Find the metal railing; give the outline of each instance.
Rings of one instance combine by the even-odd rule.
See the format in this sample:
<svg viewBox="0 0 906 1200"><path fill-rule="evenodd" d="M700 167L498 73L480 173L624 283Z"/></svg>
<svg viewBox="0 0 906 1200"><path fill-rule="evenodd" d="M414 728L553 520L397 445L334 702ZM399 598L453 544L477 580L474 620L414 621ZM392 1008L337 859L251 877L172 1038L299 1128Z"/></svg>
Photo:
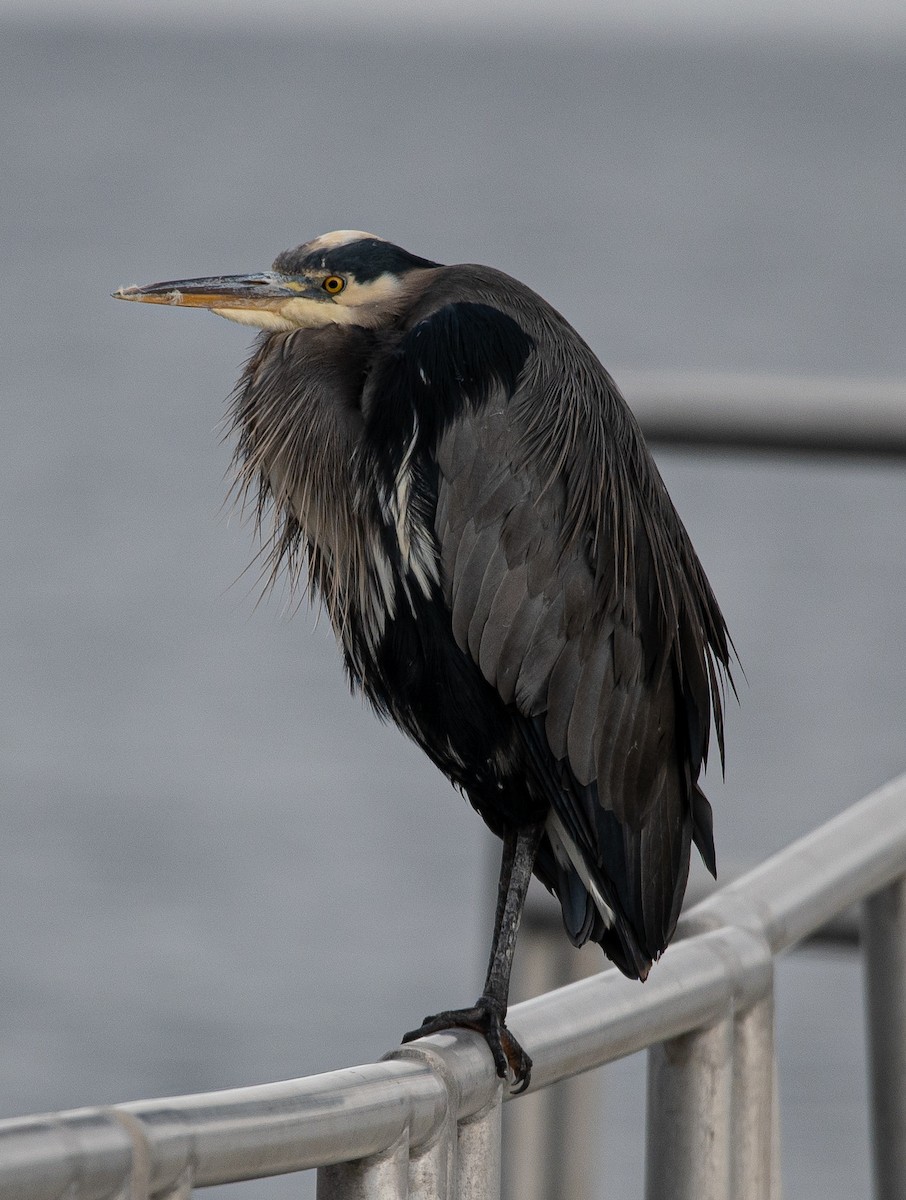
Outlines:
<svg viewBox="0 0 906 1200"><path fill-rule="evenodd" d="M678 935L643 987L612 969L512 1007L507 1022L534 1059L531 1092L648 1048L647 1200L779 1200L776 1070L773 1043L773 967L775 955L803 942L856 903L863 902L862 950L866 980L876 1200L906 1198L906 780L905 775L693 907L681 920ZM0 1121L0 1200L184 1200L194 1188L317 1168L319 1200L388 1200L406 1196L423 1200L498 1200L500 1189L502 1088L483 1040L467 1031L450 1031L395 1050L379 1063L261 1086ZM644 373L620 378L649 438L671 444L886 455L906 455L906 384L899 382L814 381Z"/></svg>
<svg viewBox="0 0 906 1200"><path fill-rule="evenodd" d="M854 903L865 901L863 949L867 982L876 1189L879 1200L901 1200L906 1194L906 781L904 775L697 905L682 919L678 936L643 987L612 969L511 1008L509 1024L535 1061L530 1092L648 1047L647 1200L768 1200L779 1194L775 1154L776 1086L773 1046L773 960ZM466 1031L450 1031L393 1051L382 1062L276 1084L0 1121L0 1197L20 1200L140 1200L147 1197L187 1198L192 1188L318 1167L319 1200L418 1197L422 1200L490 1200L499 1196L501 1100L507 1099L482 1039Z"/></svg>
<svg viewBox="0 0 906 1200"><path fill-rule="evenodd" d="M601 1200L600 1147L612 1118L600 1073L588 1072L567 1079L555 1086L536 1093L503 1113L502 1200ZM539 888L530 893L522 918L511 995L527 999L598 973L601 968L600 948L592 942L577 951L563 935L562 918L557 900ZM796 948L849 953L859 952L861 940L861 904L842 911L797 944ZM710 876L700 871L688 882L683 909L691 908L718 890ZM724 864L719 875L725 883L740 878L744 871ZM776 1168L780 1140L777 1136L773 1148Z"/></svg>
<svg viewBox="0 0 906 1200"><path fill-rule="evenodd" d="M727 373L689 373L652 371L620 372L619 382L649 442L677 446L889 457L906 456L906 380L826 378Z"/></svg>

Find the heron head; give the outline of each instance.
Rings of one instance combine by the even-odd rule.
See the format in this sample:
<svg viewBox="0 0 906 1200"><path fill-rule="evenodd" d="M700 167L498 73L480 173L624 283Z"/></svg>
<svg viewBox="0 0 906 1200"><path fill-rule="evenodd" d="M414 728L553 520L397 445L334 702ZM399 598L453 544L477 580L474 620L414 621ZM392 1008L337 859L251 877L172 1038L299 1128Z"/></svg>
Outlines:
<svg viewBox="0 0 906 1200"><path fill-rule="evenodd" d="M270 271L248 275L220 276L168 281L140 287L121 288L113 294L117 298L142 302L206 308L226 318L272 332L337 325L381 326L395 311L413 273L438 266L370 233L345 230L329 233L278 255Z"/></svg>

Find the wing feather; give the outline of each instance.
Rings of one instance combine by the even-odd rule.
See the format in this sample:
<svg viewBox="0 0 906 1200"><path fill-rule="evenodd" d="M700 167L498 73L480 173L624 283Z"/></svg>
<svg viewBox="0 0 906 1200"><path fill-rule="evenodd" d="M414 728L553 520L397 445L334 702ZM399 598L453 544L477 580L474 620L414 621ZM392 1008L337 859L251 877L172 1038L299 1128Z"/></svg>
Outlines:
<svg viewBox="0 0 906 1200"><path fill-rule="evenodd" d="M515 685L515 673L511 670L509 676L500 671L505 640L520 618L531 611L531 601L528 596L526 582L527 566L523 563L504 570L490 605L478 649L478 662L484 676L498 691L507 702L512 702L512 691ZM500 542L501 554L505 553Z"/></svg>
<svg viewBox="0 0 906 1200"><path fill-rule="evenodd" d="M479 530L471 524L466 527L465 535L474 528L474 537L463 536L457 556L451 597L453 631L457 644L464 650L469 646L469 630L481 593L482 584L490 562L499 545L497 530L491 525Z"/></svg>
<svg viewBox="0 0 906 1200"><path fill-rule="evenodd" d="M468 648L473 661L478 662L482 636L490 617L493 602L505 580L508 572L504 550L499 540L499 529L490 525L494 544L486 563L484 573L478 593L474 600L467 595L465 599L471 605L471 614L468 630ZM496 662L490 658L488 650L486 657L490 668L496 669Z"/></svg>
<svg viewBox="0 0 906 1200"><path fill-rule="evenodd" d="M577 689L583 668L579 640L566 640L551 673L548 684L548 703L545 729L551 751L558 760L566 759L568 755L567 738L569 723L576 697Z"/></svg>
<svg viewBox="0 0 906 1200"><path fill-rule="evenodd" d="M515 695L518 711L525 716L535 716L548 710L550 677L566 643L562 629L562 618L564 603L562 595L557 595L550 599L539 594L538 598L542 604L541 614L527 641L520 644L509 638L505 644L508 663L518 670Z"/></svg>
<svg viewBox="0 0 906 1200"><path fill-rule="evenodd" d="M589 638L583 642L577 639L572 644L577 645L582 666L576 685L567 732L567 755L577 780L584 786L593 782L597 774L595 751L595 727L601 695L612 687L612 654L608 642L600 638Z"/></svg>
<svg viewBox="0 0 906 1200"><path fill-rule="evenodd" d="M505 703L516 703L518 710L529 715L534 715L535 706L532 698L541 687L541 682L537 683L534 692L530 681L525 680L517 699L517 693L525 664L523 650L533 645L533 634L548 611L544 596L538 594L531 596L526 589L525 594L509 625L501 621L500 636L494 636L494 646L498 647L496 661L496 684ZM514 568L513 575L526 571L525 563ZM485 660L489 671L491 649L489 645ZM485 637L490 638L490 631L486 628ZM496 621L492 628L496 633Z"/></svg>

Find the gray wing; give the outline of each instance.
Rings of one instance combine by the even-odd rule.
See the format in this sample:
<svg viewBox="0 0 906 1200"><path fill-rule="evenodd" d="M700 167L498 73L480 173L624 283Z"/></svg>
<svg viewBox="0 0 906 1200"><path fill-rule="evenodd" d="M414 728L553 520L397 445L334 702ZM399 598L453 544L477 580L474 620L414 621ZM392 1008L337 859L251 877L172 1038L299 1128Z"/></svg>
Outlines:
<svg viewBox="0 0 906 1200"><path fill-rule="evenodd" d="M656 798L655 778L676 732L672 680L660 656L643 645L643 635L657 637L650 612L632 613L639 604L619 595L614 543L598 544L594 561L588 553L595 534L564 539L568 507L567 478L544 479L524 449L525 437L515 413L518 404L497 396L480 411L454 423L440 440L437 451L439 474L436 530L441 549L442 577L456 640L479 665L485 679L526 717L543 717L547 744L557 760L565 759L580 786L597 780L601 803L623 821L639 827ZM637 585L646 590L650 583L643 570Z"/></svg>
<svg viewBox="0 0 906 1200"><path fill-rule="evenodd" d="M564 915L573 940L607 936L601 926L615 913L619 945L605 947L631 974L643 974L673 933L685 884L692 835L713 865L709 808L695 784L707 747L712 679L705 621L682 606L699 581L676 577L676 546L696 560L654 468L616 394L585 396L586 436L574 438L562 407L582 402L537 387L537 379L511 396L498 387L483 406L451 422L437 443L438 495L436 531L441 550L442 582L457 643L479 666L484 678L522 714L529 755L550 778L549 794L560 830L555 836L584 884L606 902L594 918L589 902ZM575 880L548 848L540 873L562 896L576 893ZM605 423L609 416L628 444L616 445ZM559 417L545 422L545 396ZM607 478L622 463L621 479ZM636 478L624 476L627 460Z"/></svg>

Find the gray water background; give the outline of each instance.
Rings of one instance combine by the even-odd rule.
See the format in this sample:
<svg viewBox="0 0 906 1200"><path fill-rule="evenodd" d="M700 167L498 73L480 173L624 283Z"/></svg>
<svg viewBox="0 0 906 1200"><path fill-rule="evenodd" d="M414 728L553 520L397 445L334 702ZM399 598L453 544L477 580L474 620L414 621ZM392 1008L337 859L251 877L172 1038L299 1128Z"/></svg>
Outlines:
<svg viewBox="0 0 906 1200"><path fill-rule="evenodd" d="M107 297L119 284L266 267L278 250L337 226L371 229L438 260L491 262L538 288L574 322L611 368L708 369L904 377L904 51L897 49L589 39L460 38L296 30L280 37L0 28L0 267L2 271L0 689L0 1115L281 1079L377 1058L427 1011L473 998L484 970L494 849L479 819L414 749L347 695L326 623L271 598L258 605L253 534L222 501L229 456L217 423L251 337L206 314L118 305ZM709 773L721 862L754 863L905 768L906 481L900 464L669 453L657 458L720 597L747 674L729 716L727 777ZM803 1200L868 1194L861 988L855 959L807 953L781 966L778 1007L787 1195ZM641 1196L642 1060L607 1068L599 1194ZM298 1180L241 1185L228 1196L300 1195Z"/></svg>

